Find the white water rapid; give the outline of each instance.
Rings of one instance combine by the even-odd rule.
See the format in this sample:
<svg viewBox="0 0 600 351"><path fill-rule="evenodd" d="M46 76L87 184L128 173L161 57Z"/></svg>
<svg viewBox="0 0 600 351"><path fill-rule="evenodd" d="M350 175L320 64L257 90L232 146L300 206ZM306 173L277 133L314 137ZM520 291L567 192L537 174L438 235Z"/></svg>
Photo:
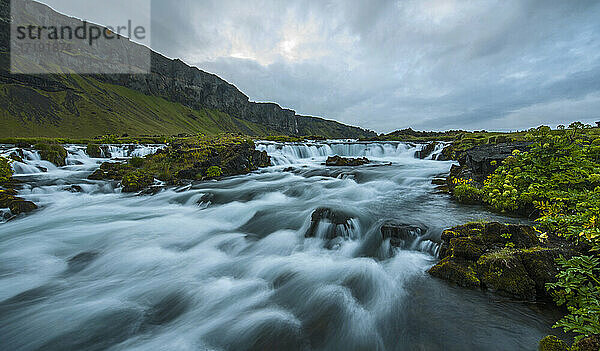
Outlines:
<svg viewBox="0 0 600 351"><path fill-rule="evenodd" d="M446 195L437 193L430 179L448 171L452 162L416 159L413 154L424 146L401 143L364 143L333 141L297 144L257 143L257 147L270 153L274 165L251 174L206 182L199 182L184 188L168 188L152 196L121 193L113 182L87 180L87 176L104 160L87 157L83 146L69 145L68 165L60 168L40 159L36 151L22 150L24 162L12 163L17 178L25 182L18 195L37 203L41 209L0 224L0 349L7 350L477 350L533 350L541 337L551 332L552 317L523 303L506 301L491 294L454 287L429 276L425 271L434 264L441 230L468 221L484 219L516 220L495 216L478 207L457 205ZM398 248L382 237L381 226L389 222L418 226ZM358 167L327 167L322 164L327 155L366 156L374 163ZM111 157L143 156L160 146L109 147ZM8 145L0 148L3 155L21 151ZM313 211L325 214L312 223Z"/></svg>

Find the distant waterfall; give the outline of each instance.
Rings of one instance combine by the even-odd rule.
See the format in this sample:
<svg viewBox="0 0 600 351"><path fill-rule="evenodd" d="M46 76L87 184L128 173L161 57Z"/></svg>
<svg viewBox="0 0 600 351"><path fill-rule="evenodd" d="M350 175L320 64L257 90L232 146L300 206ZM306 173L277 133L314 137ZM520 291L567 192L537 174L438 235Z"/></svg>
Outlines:
<svg viewBox="0 0 600 351"><path fill-rule="evenodd" d="M102 158L91 158L86 152L86 146L82 145L63 145L67 151L66 167L73 167L94 168L100 163L112 159L119 159L135 157L142 157L156 152L165 146L160 144L150 145L125 144L121 145L101 145ZM44 173L60 170L57 166L48 161L42 160L38 151L34 149L27 149L15 147L11 145L0 145L0 155L9 159L12 155L23 160L23 162L14 160L11 164L15 175L24 175Z"/></svg>
<svg viewBox="0 0 600 351"><path fill-rule="evenodd" d="M368 157L376 159L403 158L413 158L416 151L420 150L420 146L413 144L398 142L345 142L329 141L326 142L286 143L284 144L272 142L257 142L257 149L268 153L271 157L273 165L282 165L300 163L311 160L317 160L336 155L347 157Z"/></svg>

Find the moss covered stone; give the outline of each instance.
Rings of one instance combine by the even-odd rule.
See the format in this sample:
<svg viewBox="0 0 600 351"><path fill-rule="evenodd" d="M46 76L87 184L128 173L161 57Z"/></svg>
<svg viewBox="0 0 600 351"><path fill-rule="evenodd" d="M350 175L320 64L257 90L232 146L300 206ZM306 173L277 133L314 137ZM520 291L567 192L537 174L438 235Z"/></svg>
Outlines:
<svg viewBox="0 0 600 351"><path fill-rule="evenodd" d="M66 150L62 145L58 144L39 143L35 145L35 149L39 151L40 157L44 160L48 161L59 167L66 166L66 158L68 154Z"/></svg>
<svg viewBox="0 0 600 351"><path fill-rule="evenodd" d="M99 145L98 144L90 143L88 143L86 148L86 152L89 157L96 158L101 158L102 156L102 151Z"/></svg>
<svg viewBox="0 0 600 351"><path fill-rule="evenodd" d="M600 351L600 335L592 335L587 337L586 337L579 340L572 345L571 351Z"/></svg>
<svg viewBox="0 0 600 351"><path fill-rule="evenodd" d="M1 184L8 181L12 176L13 172L12 173L12 168L10 165L10 161L4 157L0 157L0 184Z"/></svg>
<svg viewBox="0 0 600 351"><path fill-rule="evenodd" d="M121 180L125 190L135 191L141 186L150 186L154 177L169 184L176 184L185 180L196 180L209 179L217 177L244 174L270 165L270 160L266 152L256 150L253 141L239 136L223 135L217 137L197 137L183 138L175 141L155 154L140 158L133 158L125 163L105 163L88 178L96 180L104 179Z"/></svg>
<svg viewBox="0 0 600 351"><path fill-rule="evenodd" d="M16 214L27 213L32 211L38 208L38 207L35 203L16 197L15 197L13 201L10 202L9 206L10 212L16 215Z"/></svg>
<svg viewBox="0 0 600 351"><path fill-rule="evenodd" d="M463 262L458 262L448 257L429 269L428 273L434 276L454 283L460 286L470 288L476 288L480 287L480 281L475 270L474 270L472 266Z"/></svg>
<svg viewBox="0 0 600 351"><path fill-rule="evenodd" d="M535 282L529 276L524 266L520 260L510 252L501 251L483 255L477 262L477 271L482 283L484 287L491 290L507 296L519 299L534 300L536 296Z"/></svg>
<svg viewBox="0 0 600 351"><path fill-rule="evenodd" d="M561 255L569 256L566 249L542 247L532 227L519 225L508 225L495 222L472 222L444 230L441 236L443 242L440 251L441 261L428 271L432 275L463 286L478 287L491 290L503 295L519 299L532 300L543 297L547 298L545 284L554 281L557 270L555 258Z"/></svg>
<svg viewBox="0 0 600 351"><path fill-rule="evenodd" d="M538 350L541 351L569 351L570 348L569 348L567 344L555 336L551 335L549 335L545 337L539 342Z"/></svg>
<svg viewBox="0 0 600 351"><path fill-rule="evenodd" d="M149 186L154 182L154 178L151 175L140 170L136 170L129 173L123 176L121 183L123 192L136 192L140 191Z"/></svg>
<svg viewBox="0 0 600 351"><path fill-rule="evenodd" d="M470 260L476 260L485 253L485 247L482 240L477 237L472 238L468 237L460 237L458 238L454 238L450 240L450 247L452 247L451 255L456 258Z"/></svg>

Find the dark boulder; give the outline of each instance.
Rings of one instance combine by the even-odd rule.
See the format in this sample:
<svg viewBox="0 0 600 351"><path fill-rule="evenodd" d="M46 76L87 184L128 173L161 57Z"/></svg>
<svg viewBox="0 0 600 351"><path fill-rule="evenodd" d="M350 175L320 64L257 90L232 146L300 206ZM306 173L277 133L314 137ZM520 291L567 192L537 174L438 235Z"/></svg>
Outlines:
<svg viewBox="0 0 600 351"><path fill-rule="evenodd" d="M86 152L89 157L94 158L101 158L102 156L102 151L99 145L97 144L89 143L86 148Z"/></svg>
<svg viewBox="0 0 600 351"><path fill-rule="evenodd" d="M23 213L28 213L38 208L38 207L35 203L18 198L15 197L13 201L10 202L9 207L10 211L15 215Z"/></svg>
<svg viewBox="0 0 600 351"><path fill-rule="evenodd" d="M431 142L427 144L420 150L415 152L415 158L424 159L430 156L433 152L438 144L438 142Z"/></svg>
<svg viewBox="0 0 600 351"><path fill-rule="evenodd" d="M345 211L323 207L315 209L311 216L311 224L308 230L305 234L305 237L313 237L318 236L327 239L332 239L338 237L348 237L350 230L355 229L351 221L353 216Z"/></svg>
<svg viewBox="0 0 600 351"><path fill-rule="evenodd" d="M383 240L389 239L392 246L402 248L408 248L413 243L422 237L427 231L427 227L393 222L387 222L381 226L381 232Z"/></svg>
<svg viewBox="0 0 600 351"><path fill-rule="evenodd" d="M479 182L483 181L490 174L494 172L497 167L501 165L503 160L512 155L514 150L526 151L530 149L530 143L526 142L509 142L511 143L488 144L478 145L464 152L464 160L459 160L461 166L466 166L469 171L473 174L472 180L473 179Z"/></svg>
<svg viewBox="0 0 600 351"><path fill-rule="evenodd" d="M62 145L58 144L53 144L39 143L34 146L39 152L41 159L48 161L59 167L66 166L66 158L68 154L66 150Z"/></svg>
<svg viewBox="0 0 600 351"><path fill-rule="evenodd" d="M348 158L339 156L335 155L337 156L331 156L327 158L326 162L326 166L358 166L370 163L368 159L364 157L360 158Z"/></svg>
<svg viewBox="0 0 600 351"><path fill-rule="evenodd" d="M441 236L442 244L438 254L442 260L430 269L429 273L434 276L466 287L476 287L493 291L503 295L522 300L547 299L548 295L544 284L555 281L557 270L555 259L560 255L568 257L572 254L568 249L556 247L543 247L532 227L521 225L507 225L495 222L487 223L474 222L444 230Z"/></svg>

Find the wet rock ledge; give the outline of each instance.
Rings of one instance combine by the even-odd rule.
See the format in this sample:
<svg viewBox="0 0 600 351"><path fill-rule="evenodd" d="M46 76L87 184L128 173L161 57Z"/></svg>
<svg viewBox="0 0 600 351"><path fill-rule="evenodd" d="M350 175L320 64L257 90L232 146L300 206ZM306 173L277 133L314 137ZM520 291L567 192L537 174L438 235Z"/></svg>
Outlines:
<svg viewBox="0 0 600 351"><path fill-rule="evenodd" d="M443 244L440 250L441 261L434 266L428 271L431 275L459 285L463 287L489 290L504 296L522 300L536 300L549 298L545 289L545 283L554 282L557 271L555 260L560 255L568 257L574 254L570 248L554 244L541 243L533 227L521 225L507 225L495 222L485 223L476 222L462 225L446 230L442 233Z"/></svg>
<svg viewBox="0 0 600 351"><path fill-rule="evenodd" d="M17 215L30 212L38 208L33 202L24 199L17 196L18 193L16 188L19 184L12 176L12 169L10 165L10 161L0 156L0 209L9 209L11 213L5 212L0 212L1 219L8 219Z"/></svg>
<svg viewBox="0 0 600 351"><path fill-rule="evenodd" d="M192 137L179 140L152 155L141 158L134 158L124 163L106 162L88 178L94 180L115 180L120 181L124 192L137 192L150 188L157 179L169 185L180 184L185 181L216 179L227 176L245 174L270 165L270 159L266 152L256 150L253 141L239 136L226 135L215 137Z"/></svg>

